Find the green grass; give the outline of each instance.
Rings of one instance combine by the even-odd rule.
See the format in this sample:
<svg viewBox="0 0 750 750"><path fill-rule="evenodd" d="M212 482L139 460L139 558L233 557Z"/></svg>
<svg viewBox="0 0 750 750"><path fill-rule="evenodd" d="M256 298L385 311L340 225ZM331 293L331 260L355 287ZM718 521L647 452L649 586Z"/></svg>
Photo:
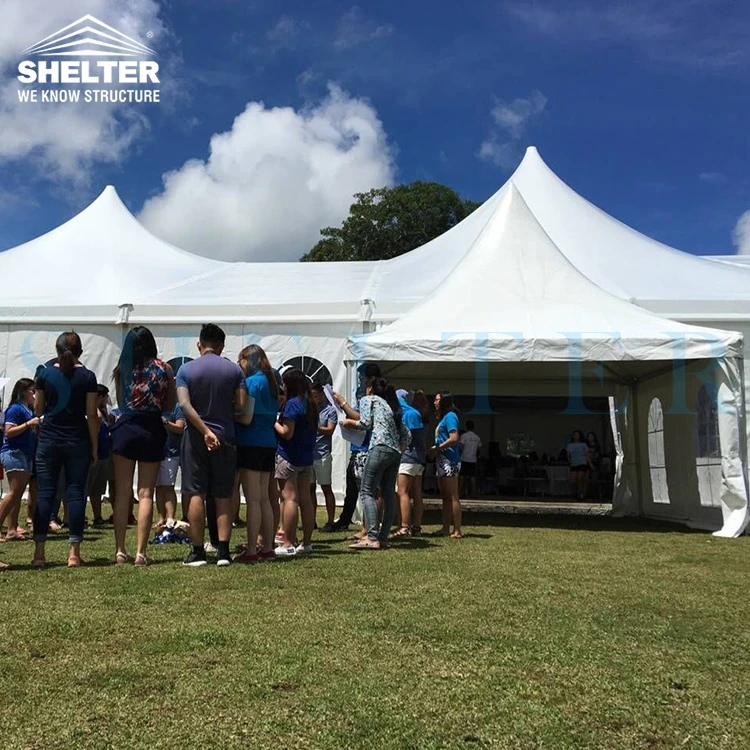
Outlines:
<svg viewBox="0 0 750 750"><path fill-rule="evenodd" d="M63 536L49 542L48 560L60 563L42 571L29 569L31 543L2 544L0 558L19 567L0 574L2 622L0 717L3 749L110 748L374 748L747 748L750 744L750 642L747 599L750 539L718 540L706 534L600 519L466 516L465 540L423 539L398 544L386 552L349 552L339 535L317 536L314 557L249 567L187 569L178 564L187 547L174 545L152 549L158 563L148 568L114 567L112 530L91 532L82 550L90 566L70 571L63 566L67 549Z"/></svg>

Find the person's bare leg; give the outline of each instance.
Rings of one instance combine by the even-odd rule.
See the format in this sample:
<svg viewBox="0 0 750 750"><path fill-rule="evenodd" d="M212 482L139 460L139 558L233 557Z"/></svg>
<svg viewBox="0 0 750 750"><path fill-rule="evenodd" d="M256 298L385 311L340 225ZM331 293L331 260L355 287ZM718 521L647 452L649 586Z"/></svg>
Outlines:
<svg viewBox="0 0 750 750"><path fill-rule="evenodd" d="M17 495L16 501L12 505L8 517L8 531L12 533L15 537L24 534L24 529L19 529L19 519L22 496L22 492Z"/></svg>
<svg viewBox="0 0 750 750"><path fill-rule="evenodd" d="M422 489L422 476L416 476L412 478L411 487L411 493L413 501L412 520L412 528L421 529L423 518L424 509Z"/></svg>
<svg viewBox="0 0 750 750"><path fill-rule="evenodd" d="M327 518L327 524L333 524L335 519L335 513L336 509L335 500L335 496L331 485L320 485L325 499Z"/></svg>
<svg viewBox="0 0 750 750"><path fill-rule="evenodd" d="M462 510L458 494L458 477L445 478L448 492L450 496L453 525L453 533L450 535L454 538L460 538L462 534L461 526L462 522Z"/></svg>
<svg viewBox="0 0 750 750"><path fill-rule="evenodd" d="M303 535L303 545L307 546L311 544L313 531L315 524L315 510L310 493L310 484L302 480L298 483L299 489L299 498L298 500L302 519Z"/></svg>
<svg viewBox="0 0 750 750"><path fill-rule="evenodd" d="M128 522L130 504L127 498L132 498L133 479L135 468L135 462L117 454L113 456L115 479L116 495L118 499L115 503L113 510L113 517L116 551L116 557L128 557L125 545L125 540Z"/></svg>
<svg viewBox="0 0 750 750"><path fill-rule="evenodd" d="M256 554L257 539L260 533L262 516L259 480L259 472L252 471L247 469L241 469L239 472L240 480L244 494L246 503L246 520L247 542L247 550L249 554Z"/></svg>
<svg viewBox="0 0 750 750"><path fill-rule="evenodd" d="M273 542L275 530L274 519L271 502L268 496L269 480L269 472L258 472L257 484L259 499L259 503L261 510L261 530L262 542L261 551L267 553L273 550L274 546Z"/></svg>
<svg viewBox="0 0 750 750"><path fill-rule="evenodd" d="M242 470L238 470L236 473L232 499L233 505L232 509L233 517L233 523L240 523L240 510L241 502L240 491L242 482L240 474ZM247 492L243 485L243 493L244 491L246 505L249 504Z"/></svg>
<svg viewBox="0 0 750 750"><path fill-rule="evenodd" d="M177 503L176 492L174 486L167 486L162 488L164 491L165 499L164 503L166 516L167 521L176 521L176 515Z"/></svg>
<svg viewBox="0 0 750 750"><path fill-rule="evenodd" d="M102 503L101 494L90 494L90 500L92 511L93 520L101 520L102 516Z"/></svg>
<svg viewBox="0 0 750 750"><path fill-rule="evenodd" d="M189 521L188 513L189 509L190 501L190 495L186 493L181 493L181 505L182 517L183 521Z"/></svg>
<svg viewBox="0 0 750 750"><path fill-rule="evenodd" d="M158 529L165 526L167 517L166 504L167 486L157 486L155 489L155 500L158 516L156 523L156 528Z"/></svg>
<svg viewBox="0 0 750 750"><path fill-rule="evenodd" d="M308 489L313 509L313 516L316 522L318 504L317 499L317 494L316 492L317 486L316 482L310 482Z"/></svg>
<svg viewBox="0 0 750 750"><path fill-rule="evenodd" d="M154 488L160 464L159 462L138 462L138 486L139 510L137 528L137 554L145 557L153 519L153 500Z"/></svg>
<svg viewBox="0 0 750 750"><path fill-rule="evenodd" d="M204 547L205 525L205 497L200 495L188 496L188 505L187 512L190 529L190 535L193 546L200 547Z"/></svg>
<svg viewBox="0 0 750 750"><path fill-rule="evenodd" d="M269 499L272 509L274 528L274 534L277 530L281 530L281 511L280 498L281 488L283 484L283 480L276 480L272 471L269 476Z"/></svg>
<svg viewBox="0 0 750 750"><path fill-rule="evenodd" d="M29 473L24 471L12 471L7 476L9 487L8 491L0 503L0 529L7 517L8 519L8 537L13 538L16 534L18 515L22 494L29 480ZM11 523L15 512L15 524Z"/></svg>
<svg viewBox="0 0 750 750"><path fill-rule="evenodd" d="M33 525L33 517L37 499L38 486L36 477L30 477L28 485L27 514L27 526Z"/></svg>
<svg viewBox="0 0 750 750"><path fill-rule="evenodd" d="M399 500L400 512L400 523L401 529L409 528L411 523L411 506L410 489L412 476L404 474L399 474L397 480L397 492Z"/></svg>
<svg viewBox="0 0 750 750"><path fill-rule="evenodd" d="M296 479L283 480L283 484L281 488L281 517L285 539L284 547L290 547L295 546L298 515L298 484Z"/></svg>
<svg viewBox="0 0 750 750"><path fill-rule="evenodd" d="M217 519L217 526L219 542L224 542L228 544L231 540L231 536L233 525L233 497L215 498Z"/></svg>
<svg viewBox="0 0 750 750"><path fill-rule="evenodd" d="M438 483L442 501L442 528L440 533L445 536L450 535L450 527L452 511L452 497L449 489L447 480L456 478L444 477L438 477Z"/></svg>

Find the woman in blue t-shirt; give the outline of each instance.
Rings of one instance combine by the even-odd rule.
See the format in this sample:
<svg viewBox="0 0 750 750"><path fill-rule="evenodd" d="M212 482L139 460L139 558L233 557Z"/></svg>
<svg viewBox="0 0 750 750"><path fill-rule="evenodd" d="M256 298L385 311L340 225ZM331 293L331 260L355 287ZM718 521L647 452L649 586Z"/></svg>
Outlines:
<svg viewBox="0 0 750 750"><path fill-rule="evenodd" d="M452 395L449 391L435 394L434 404L439 422L435 432L435 445L428 450L428 457L435 459L436 472L442 500L442 528L436 534L441 536L462 537L461 525L462 513L458 493L458 482L460 470L459 433L459 422ZM453 521L453 533L450 533L451 517Z"/></svg>
<svg viewBox="0 0 750 750"><path fill-rule="evenodd" d="M40 421L32 413L35 391L33 381L28 378L22 378L16 382L11 395L10 404L5 412L4 427L0 449L0 462L8 479L9 490L0 503L0 528L8 516L15 522L9 525L7 540L25 538L17 529L17 519L22 497L30 478L36 445L35 431Z"/></svg>
<svg viewBox="0 0 750 750"><path fill-rule="evenodd" d="M277 556L292 556L296 554L312 552L311 539L315 520L310 491L311 468L314 460L314 451L318 425L318 410L310 391L310 384L306 375L298 369L290 369L283 374L284 396L275 430L278 438L275 472L282 498L282 522L285 540L275 550ZM301 545L295 545L298 513L302 512L303 540Z"/></svg>
<svg viewBox="0 0 750 750"><path fill-rule="evenodd" d="M235 562L252 563L262 559L273 558L274 518L269 492L269 480L275 467L276 449L276 436L275 425L278 412L279 392L276 374L271 365L264 350L258 345L249 345L240 352L238 363L245 373L248 396L247 412L237 419L236 430L238 480L242 487L247 505L247 548L234 558ZM256 553L258 534L262 535L262 545L260 553Z"/></svg>
<svg viewBox="0 0 750 750"><path fill-rule="evenodd" d="M34 516L34 538L36 545L32 565L39 568L45 566L45 544L60 473L64 470L68 514L70 550L68 557L68 567L81 566L80 545L83 538L86 486L89 468L97 460L99 420L97 409L97 383L95 375L81 364L79 359L83 351L80 338L76 332L64 332L56 341L57 361L53 366L47 367L37 376L35 410L42 417L36 455L36 467L39 490Z"/></svg>

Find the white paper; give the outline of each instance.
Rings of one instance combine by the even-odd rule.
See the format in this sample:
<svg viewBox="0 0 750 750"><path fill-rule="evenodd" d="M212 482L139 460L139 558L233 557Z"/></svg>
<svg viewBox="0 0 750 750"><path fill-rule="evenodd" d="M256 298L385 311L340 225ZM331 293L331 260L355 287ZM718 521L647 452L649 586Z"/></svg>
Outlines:
<svg viewBox="0 0 750 750"><path fill-rule="evenodd" d="M346 419L346 415L343 409L336 401L333 394L333 390L331 384L324 384L324 392L331 405L336 409L339 419L339 423L337 427L338 434L346 441L354 445L359 446L364 443L367 434L365 430L348 428L343 426L342 419Z"/></svg>

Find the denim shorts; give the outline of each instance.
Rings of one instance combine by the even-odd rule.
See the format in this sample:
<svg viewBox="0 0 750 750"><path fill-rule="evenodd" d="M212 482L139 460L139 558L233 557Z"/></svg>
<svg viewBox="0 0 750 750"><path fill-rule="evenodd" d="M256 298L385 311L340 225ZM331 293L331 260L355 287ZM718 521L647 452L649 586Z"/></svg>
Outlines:
<svg viewBox="0 0 750 750"><path fill-rule="evenodd" d="M32 468L32 457L27 455L21 450L15 449L0 453L0 461L6 474L23 471L27 472L31 472Z"/></svg>

